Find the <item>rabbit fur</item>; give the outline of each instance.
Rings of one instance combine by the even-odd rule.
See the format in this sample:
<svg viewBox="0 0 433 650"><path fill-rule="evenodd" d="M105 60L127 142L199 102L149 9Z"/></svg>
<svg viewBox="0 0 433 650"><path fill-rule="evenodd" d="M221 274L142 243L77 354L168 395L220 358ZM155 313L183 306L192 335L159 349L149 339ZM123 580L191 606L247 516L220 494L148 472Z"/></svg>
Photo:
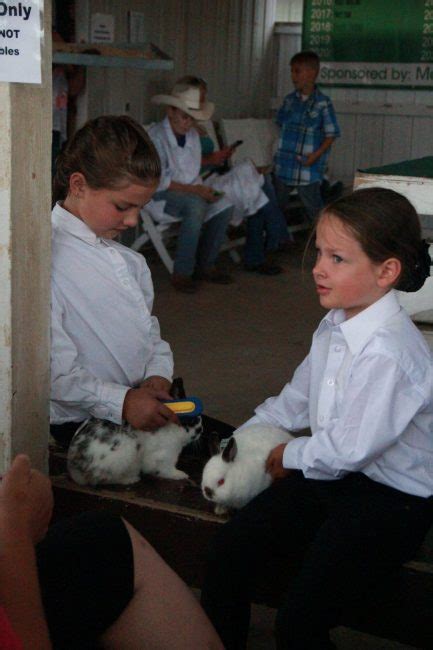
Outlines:
<svg viewBox="0 0 433 650"><path fill-rule="evenodd" d="M288 442L294 437L287 432L272 426L261 424L254 424L234 432L224 450L212 456L204 467L201 486L203 495L206 499L215 503L215 514L224 514L230 509L237 509L242 507L271 484L271 475L265 471L265 464L270 451L279 444Z"/></svg>
<svg viewBox="0 0 433 650"><path fill-rule="evenodd" d="M106 420L96 419L87 420L75 433L68 450L67 461L68 472L75 482L82 485L119 484L129 485L138 482L141 474L149 474L160 477L178 480L188 478L187 474L175 467L180 453L183 447L199 438L203 430L201 417L189 418L183 425L169 423L154 432L137 430L128 425L118 425Z"/></svg>

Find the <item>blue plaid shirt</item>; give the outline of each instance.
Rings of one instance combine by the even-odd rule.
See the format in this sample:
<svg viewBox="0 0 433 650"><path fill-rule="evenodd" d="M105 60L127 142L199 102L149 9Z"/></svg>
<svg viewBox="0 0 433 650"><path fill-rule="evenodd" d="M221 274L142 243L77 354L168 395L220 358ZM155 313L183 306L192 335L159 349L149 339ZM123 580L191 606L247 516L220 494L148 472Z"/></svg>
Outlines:
<svg viewBox="0 0 433 650"><path fill-rule="evenodd" d="M303 166L298 159L299 156L306 156L319 148L325 138L330 137L338 137L340 132L335 113L331 100L316 87L312 94L303 102L299 91L295 91L287 95L276 117L276 122L281 128L278 150L275 156L275 173L283 182L289 185L304 185L321 181L325 172L330 151L330 148L311 166Z"/></svg>

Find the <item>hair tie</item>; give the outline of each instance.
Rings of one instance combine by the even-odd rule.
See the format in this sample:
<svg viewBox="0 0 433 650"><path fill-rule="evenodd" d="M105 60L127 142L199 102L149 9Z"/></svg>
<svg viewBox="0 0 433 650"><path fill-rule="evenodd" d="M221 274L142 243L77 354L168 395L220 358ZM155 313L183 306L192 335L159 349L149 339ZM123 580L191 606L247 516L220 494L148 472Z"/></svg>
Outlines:
<svg viewBox="0 0 433 650"><path fill-rule="evenodd" d="M418 258L408 278L399 289L406 292L414 292L419 290L424 284L426 278L430 276L430 269L432 262L429 252L429 245L426 240L422 240L418 253Z"/></svg>

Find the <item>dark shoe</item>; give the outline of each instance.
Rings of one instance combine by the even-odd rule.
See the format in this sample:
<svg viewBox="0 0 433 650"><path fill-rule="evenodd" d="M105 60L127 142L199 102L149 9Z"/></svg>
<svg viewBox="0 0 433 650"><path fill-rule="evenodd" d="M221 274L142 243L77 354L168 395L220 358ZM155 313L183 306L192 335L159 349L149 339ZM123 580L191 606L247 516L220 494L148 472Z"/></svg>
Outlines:
<svg viewBox="0 0 433 650"><path fill-rule="evenodd" d="M246 271L251 272L255 272L259 274L267 275L271 276L272 275L277 275L283 272L282 266L266 261L261 264L257 265L245 265L244 267Z"/></svg>
<svg viewBox="0 0 433 650"><path fill-rule="evenodd" d="M194 276L197 279L202 280L213 283L226 285L233 282L233 278L226 272L222 271L215 267L205 270L197 270Z"/></svg>
<svg viewBox="0 0 433 650"><path fill-rule="evenodd" d="M189 276L178 274L173 273L171 278L171 282L174 288L178 291L191 294L196 292L199 288L198 283Z"/></svg>

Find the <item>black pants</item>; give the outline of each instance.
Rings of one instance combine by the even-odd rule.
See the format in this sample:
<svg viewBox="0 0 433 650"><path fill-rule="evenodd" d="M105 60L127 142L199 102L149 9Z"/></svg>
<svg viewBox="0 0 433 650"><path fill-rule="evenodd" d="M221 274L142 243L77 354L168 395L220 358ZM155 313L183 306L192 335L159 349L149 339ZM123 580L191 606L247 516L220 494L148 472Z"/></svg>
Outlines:
<svg viewBox="0 0 433 650"><path fill-rule="evenodd" d="M82 422L69 422L59 425L50 424L50 433L57 443L58 444L66 449L68 448L73 437L78 428L81 426Z"/></svg>
<svg viewBox="0 0 433 650"><path fill-rule="evenodd" d="M250 613L250 605L258 580L262 578L269 559L275 557L286 563L295 557L299 562L294 576L282 595L276 619L277 647L308 650L330 648L329 630L339 624L342 613L358 605L373 586L392 573L415 553L433 520L433 500L406 494L373 481L361 474L351 474L339 481L321 481L306 479L301 472L295 471L287 478L277 482L257 497L231 519L216 536L209 550L208 569L202 591L202 605L216 628L227 650L239 650L246 647ZM267 580L274 581L279 577L268 573Z"/></svg>
<svg viewBox="0 0 433 650"><path fill-rule="evenodd" d="M60 521L51 526L46 536L36 547L39 580L44 608L52 644L54 650L92 650L97 647L98 637L112 625L124 610L133 596L134 586L134 567L132 545L126 528L120 517L106 512L88 512Z"/></svg>

